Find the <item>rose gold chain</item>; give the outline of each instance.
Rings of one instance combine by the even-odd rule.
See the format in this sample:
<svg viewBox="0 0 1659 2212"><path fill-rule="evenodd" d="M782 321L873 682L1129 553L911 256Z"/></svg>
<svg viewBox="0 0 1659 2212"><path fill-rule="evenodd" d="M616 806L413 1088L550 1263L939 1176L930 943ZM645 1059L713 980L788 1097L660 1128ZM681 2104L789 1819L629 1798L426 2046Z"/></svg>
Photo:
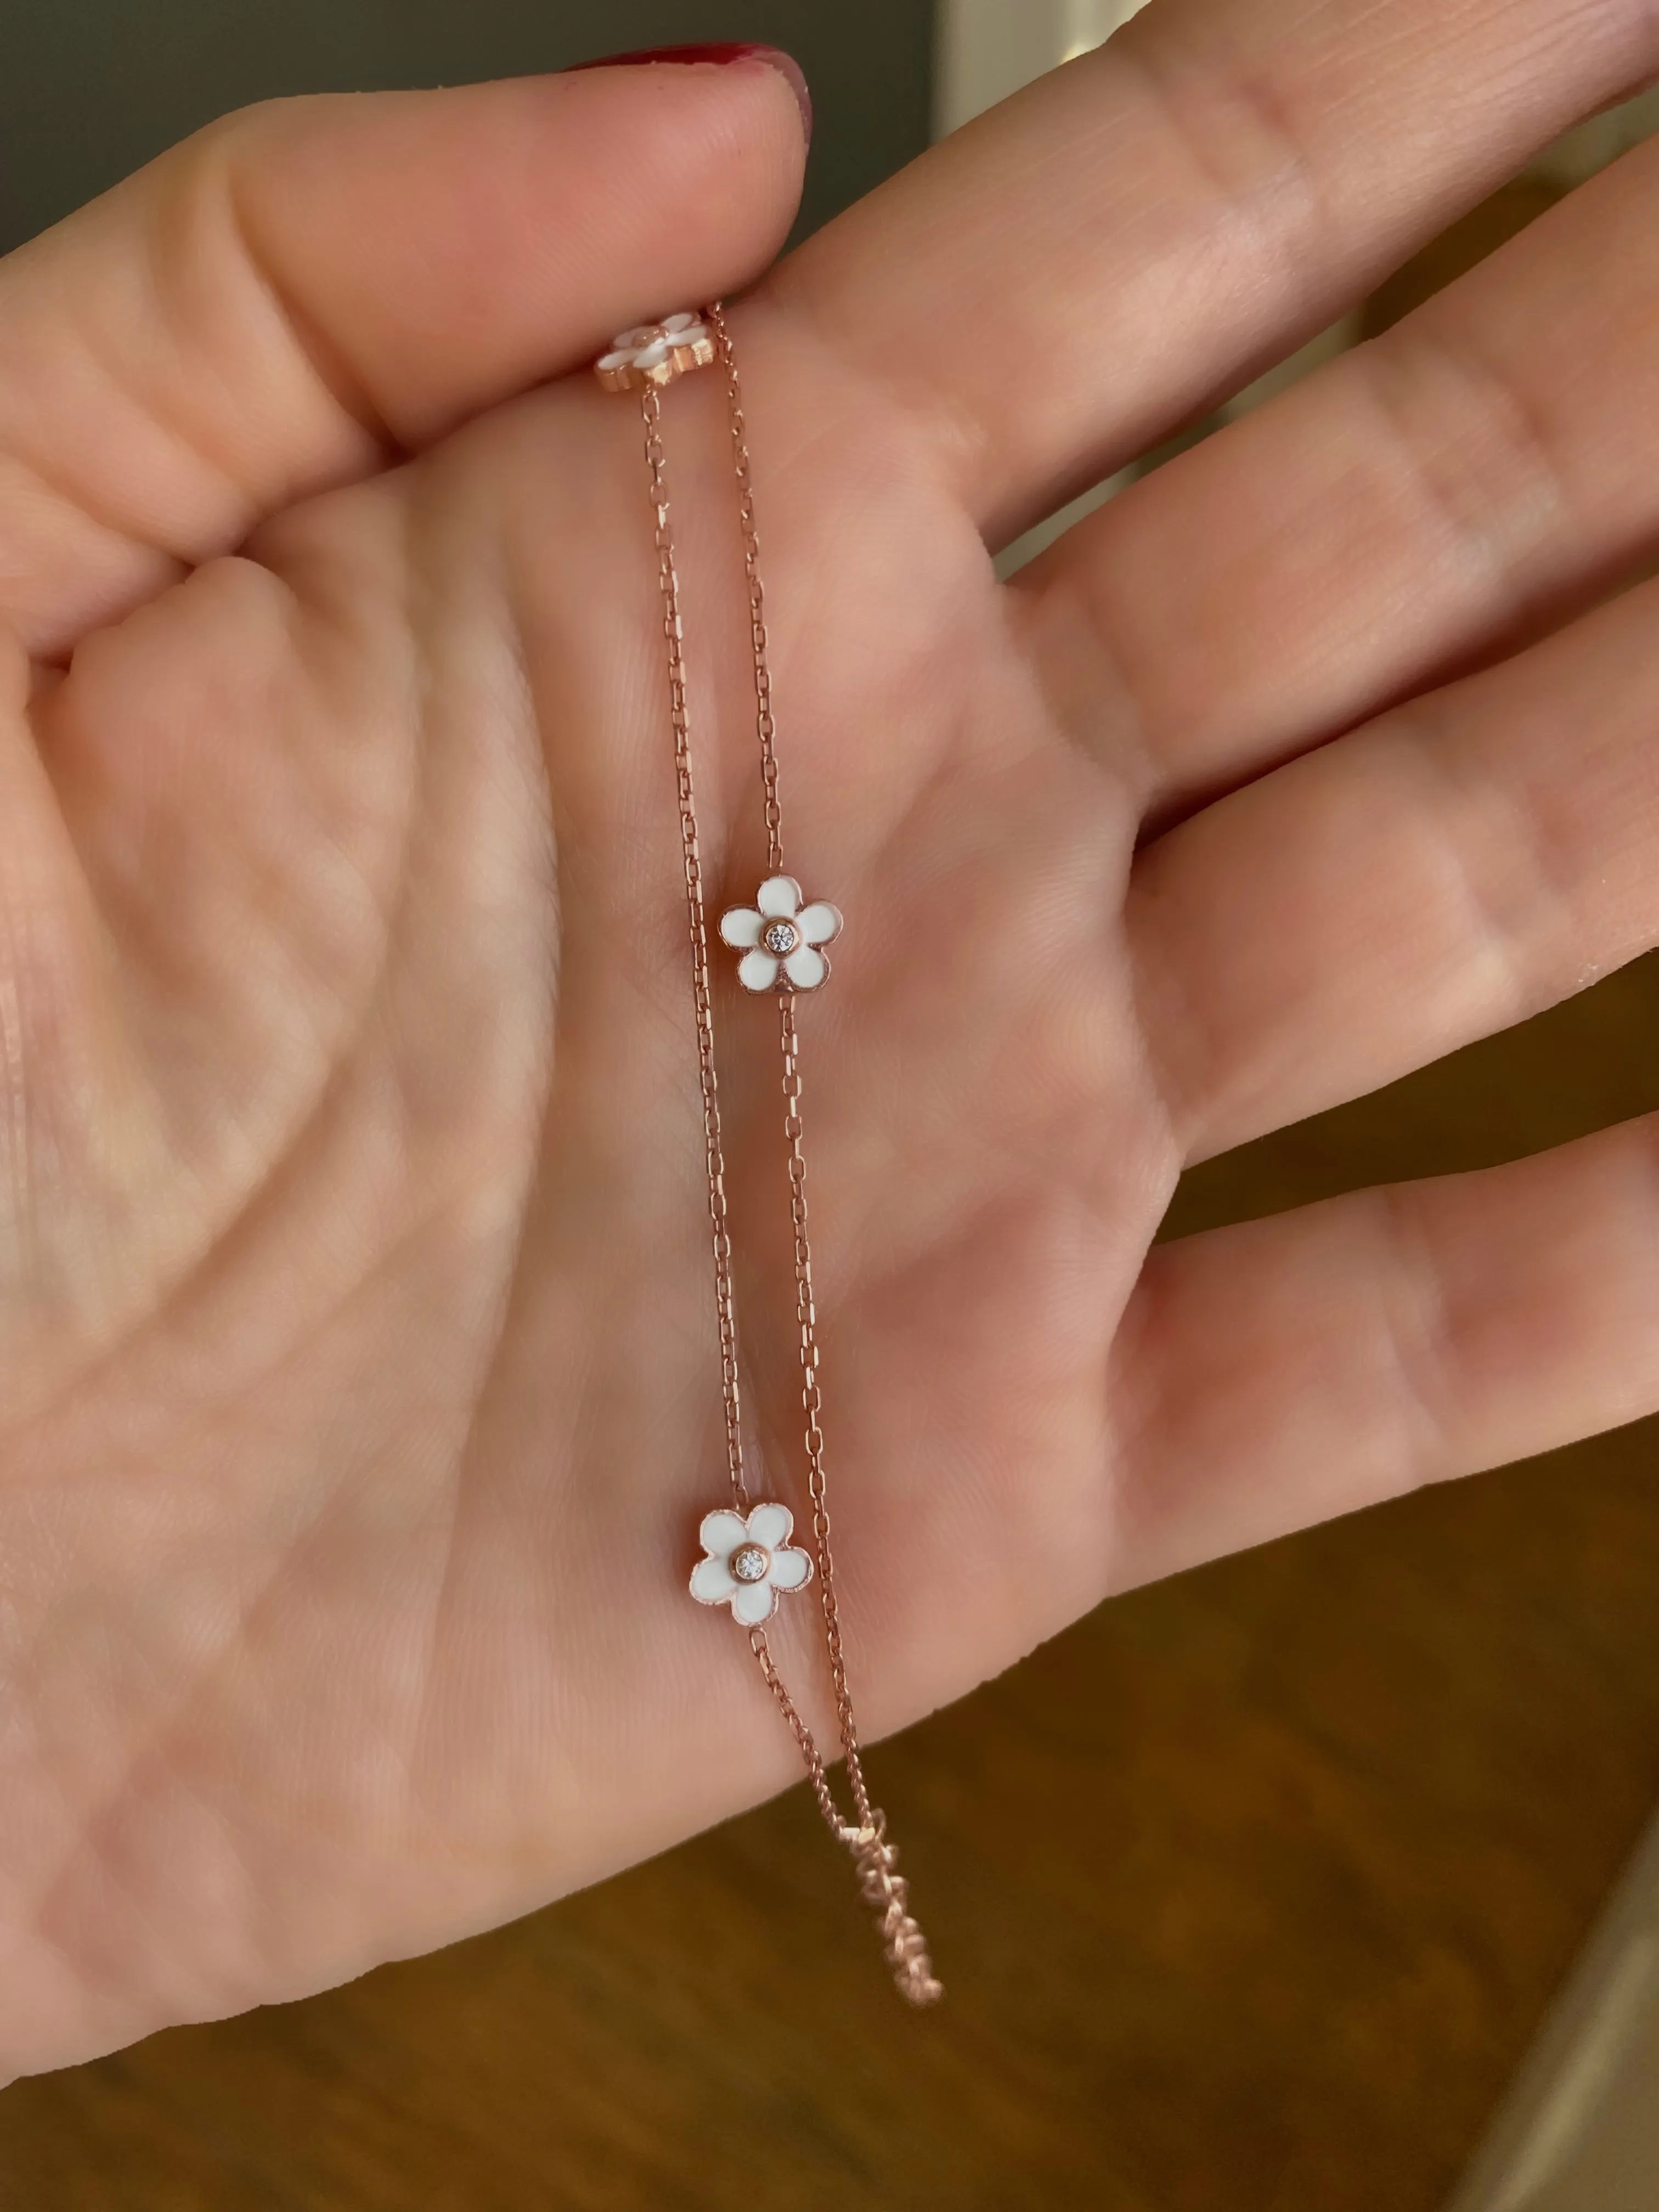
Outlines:
<svg viewBox="0 0 1659 2212"><path fill-rule="evenodd" d="M899 1990L912 2003L926 2006L942 1995L921 1931L908 1910L907 1881L896 1870L896 1850L886 1838L884 1815L870 1802L847 1671L838 1608L827 1498L817 1338L806 1203L799 1042L793 990L780 993L781 1042L806 1456L821 1603L840 1734L856 1819L842 1820L817 1741L780 1676L763 1627L750 1628L748 1638L769 1689L799 1748L817 1802L828 1827L854 1857L861 1893L877 1912L878 1933ZM729 1471L734 1498L745 1513L750 1501L744 1478L735 1315L701 860L691 765L680 606L661 434L660 391L648 383L641 396L656 530L691 951ZM735 359L724 315L717 305L706 312L725 377L746 580L769 874L782 870L781 823L764 601L745 424Z"/></svg>
<svg viewBox="0 0 1659 2212"><path fill-rule="evenodd" d="M696 1012L729 1478L737 1510L746 1515L751 1504L744 1480L732 1260L714 1036L705 904L690 752L678 584L670 516L659 389L647 385L642 395L646 456L650 473L672 726Z"/></svg>
<svg viewBox="0 0 1659 2212"><path fill-rule="evenodd" d="M779 997L782 1070L805 1444L821 1601L848 1776L860 1826L869 1827L872 1816L865 1779L841 1636L827 1499L817 1323L807 1217L799 1060L794 993L786 990ZM706 311L726 380L728 420L739 500L739 520L750 606L751 647L770 873L781 867L781 818L763 593L744 415L733 349L722 311L717 305Z"/></svg>
<svg viewBox="0 0 1659 2212"><path fill-rule="evenodd" d="M725 379L729 428L738 496L738 515L748 594L757 734L761 759L769 873L780 872L782 865L781 821L763 592L745 419L735 356L722 307L717 303L706 311L706 319L714 335Z"/></svg>

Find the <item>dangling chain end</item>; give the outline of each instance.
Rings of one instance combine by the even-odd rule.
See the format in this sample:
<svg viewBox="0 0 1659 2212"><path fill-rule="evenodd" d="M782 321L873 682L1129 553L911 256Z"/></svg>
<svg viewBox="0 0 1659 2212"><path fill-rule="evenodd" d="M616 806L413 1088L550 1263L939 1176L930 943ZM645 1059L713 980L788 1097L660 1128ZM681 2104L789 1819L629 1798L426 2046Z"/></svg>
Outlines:
<svg viewBox="0 0 1659 2212"><path fill-rule="evenodd" d="M908 1881L896 1872L897 1850L886 1838L884 1814L875 1808L865 1826L842 1825L838 1836L852 1854L858 1872L860 1893L878 1914L878 1932L899 1994L918 2009L939 2002L945 1990L933 1972L927 1940L908 1908Z"/></svg>

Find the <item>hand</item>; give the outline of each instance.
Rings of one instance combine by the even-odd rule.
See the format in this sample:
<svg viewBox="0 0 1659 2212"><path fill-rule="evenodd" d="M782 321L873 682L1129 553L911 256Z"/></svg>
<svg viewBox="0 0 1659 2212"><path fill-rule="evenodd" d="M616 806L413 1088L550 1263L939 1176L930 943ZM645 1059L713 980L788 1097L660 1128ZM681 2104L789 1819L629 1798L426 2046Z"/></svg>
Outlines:
<svg viewBox="0 0 1659 2212"><path fill-rule="evenodd" d="M0 592L11 635L0 727L3 1211L4 2050L11 2069L63 2063L170 2022L293 1995L523 1911L789 1783L798 1768L738 1632L685 1597L696 1520L724 1479L678 845L637 413L581 372L615 327L738 287L764 267L791 217L801 152L788 88L759 63L264 109L204 136L0 268ZM1121 1586L1407 1488L1554 1443L1659 1405L1659 1180L1646 1125L1510 1167L1146 1249L1182 1164L1374 1085L1559 997L1659 939L1659 647L1653 586L1595 606L1653 544L1659 148L1623 163L1415 317L1105 507L1006 587L986 552L1294 344L1557 131L1659 65L1650 8L1162 0L1119 38L941 148L787 261L736 309L769 592L790 866L849 917L830 986L801 1009L832 1481L851 1665L872 1735L951 1698ZM705 376L670 397L711 884L722 903L753 892L757 807L720 390ZM766 1486L801 1495L771 1018L729 992L720 1007L751 1407ZM823 1705L811 1620L781 1616L779 1656L816 1718Z"/></svg>

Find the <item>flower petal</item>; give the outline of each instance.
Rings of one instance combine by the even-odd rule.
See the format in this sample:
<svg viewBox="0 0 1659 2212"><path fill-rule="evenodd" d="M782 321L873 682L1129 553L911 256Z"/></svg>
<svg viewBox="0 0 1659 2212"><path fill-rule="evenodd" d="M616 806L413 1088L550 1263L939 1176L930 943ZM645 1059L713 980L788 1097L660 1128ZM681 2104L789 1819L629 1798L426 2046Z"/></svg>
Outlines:
<svg viewBox="0 0 1659 2212"><path fill-rule="evenodd" d="M757 909L745 908L729 909L721 916L719 926L720 933L724 942L734 947L753 947L757 945L765 918Z"/></svg>
<svg viewBox="0 0 1659 2212"><path fill-rule="evenodd" d="M802 895L799 884L791 876L779 875L768 879L761 885L757 899L757 905L762 914L769 917L794 917L800 906Z"/></svg>
<svg viewBox="0 0 1659 2212"><path fill-rule="evenodd" d="M672 348L671 340L659 339L650 344L638 349L635 355L634 365L638 368L643 370L661 365L667 358Z"/></svg>
<svg viewBox="0 0 1659 2212"><path fill-rule="evenodd" d="M683 311L665 317L660 327L667 333L678 336L697 326L700 319L694 313Z"/></svg>
<svg viewBox="0 0 1659 2212"><path fill-rule="evenodd" d="M744 1626L757 1626L769 1620L776 1607L776 1594L769 1579L759 1583L738 1586L732 1604L732 1616Z"/></svg>
<svg viewBox="0 0 1659 2212"><path fill-rule="evenodd" d="M719 1509L706 1515L700 1526L699 1538L707 1553L723 1561L739 1545L748 1540L747 1524L742 1516L730 1509Z"/></svg>
<svg viewBox="0 0 1659 2212"><path fill-rule="evenodd" d="M811 1580L815 1565L811 1554L799 1547L778 1547L773 1551L769 1578L778 1589L792 1590L800 1589Z"/></svg>
<svg viewBox="0 0 1659 2212"><path fill-rule="evenodd" d="M690 1595L701 1603L711 1606L728 1601L734 1596L739 1587L723 1558L710 1555L700 1560L693 1570L690 1581Z"/></svg>
<svg viewBox="0 0 1659 2212"><path fill-rule="evenodd" d="M785 971L791 983L798 989L807 990L815 988L824 981L829 972L829 963L822 953L810 945L803 945L789 955L783 963Z"/></svg>
<svg viewBox="0 0 1659 2212"><path fill-rule="evenodd" d="M786 1506L775 1502L766 1502L756 1505L748 1515L747 1528L750 1538L771 1552L787 1544L793 1532L793 1515Z"/></svg>
<svg viewBox="0 0 1659 2212"><path fill-rule="evenodd" d="M738 978L744 988L753 992L763 992L771 989L776 982L779 963L772 955L758 948L745 952L738 967Z"/></svg>
<svg viewBox="0 0 1659 2212"><path fill-rule="evenodd" d="M843 925L843 919L838 908L828 902L815 902L801 909L794 918L804 941L811 946L830 943L839 934Z"/></svg>
<svg viewBox="0 0 1659 2212"><path fill-rule="evenodd" d="M633 348L623 347L606 353L600 357L595 366L600 370L613 370L632 363Z"/></svg>

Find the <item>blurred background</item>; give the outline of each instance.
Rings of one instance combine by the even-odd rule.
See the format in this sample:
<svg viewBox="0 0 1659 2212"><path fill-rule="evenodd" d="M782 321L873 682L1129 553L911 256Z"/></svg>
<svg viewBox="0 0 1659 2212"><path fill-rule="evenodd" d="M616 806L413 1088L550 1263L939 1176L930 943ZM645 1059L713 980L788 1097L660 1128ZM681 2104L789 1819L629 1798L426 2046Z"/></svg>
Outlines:
<svg viewBox="0 0 1659 2212"><path fill-rule="evenodd" d="M1638 1849L1659 1796L1659 1432L1648 1423L1542 1461L1418 1497L1116 1601L987 1688L873 1754L951 1994L939 2013L915 2017L892 1998L860 1906L833 1872L804 1790L516 1926L301 2004L166 2036L0 2096L0 2203L9 2212L1652 2212L1659 2204L1659 1838ZM819 118L801 228L813 228L969 113L1108 33L1129 7L1103 0L62 0L11 14L0 94L0 247L16 243L213 114L272 93L438 82L540 70L638 46L737 37L785 45L807 68ZM1363 1183L1496 1163L1659 1105L1659 965L1643 960L1554 1013L1377 1095L1208 1164L1182 1183L1166 1234L1261 1213ZM1174 443L1187 444L1319 357L1394 320L1659 121L1651 95L1577 131L1297 357ZM802 1955L789 1983L757 1986L730 1966L755 1916L786 1915Z"/></svg>

